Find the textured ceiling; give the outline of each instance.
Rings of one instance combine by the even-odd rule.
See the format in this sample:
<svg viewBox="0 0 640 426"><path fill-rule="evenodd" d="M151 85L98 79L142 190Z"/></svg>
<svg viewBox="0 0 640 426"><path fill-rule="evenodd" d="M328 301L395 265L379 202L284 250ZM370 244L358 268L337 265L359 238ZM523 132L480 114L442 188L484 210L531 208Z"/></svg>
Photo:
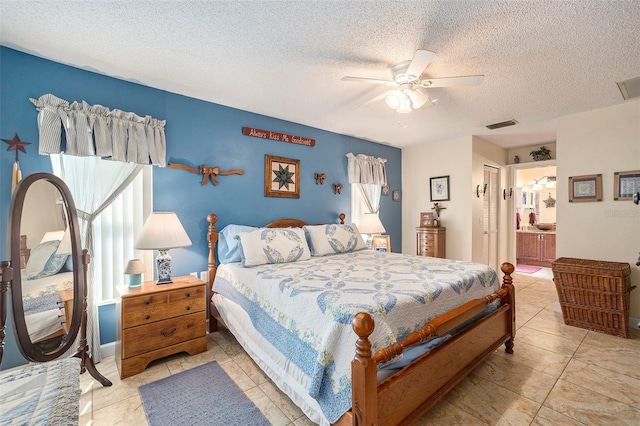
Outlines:
<svg viewBox="0 0 640 426"><path fill-rule="evenodd" d="M506 148L554 141L556 117L624 102L615 82L640 76L640 3L636 1L475 1L268 1L223 2L219 1L28 1L0 0L0 45L70 65L122 79L240 109L400 147L463 136L478 135ZM391 79L390 66L411 58L418 48L438 53L423 75L433 77L485 74L484 83L479 87L428 88L429 96L438 100L434 107L400 115L381 102L364 108L359 105L387 90L382 86L340 81L344 75ZM490 131L483 126L513 118L520 123L516 126Z"/></svg>

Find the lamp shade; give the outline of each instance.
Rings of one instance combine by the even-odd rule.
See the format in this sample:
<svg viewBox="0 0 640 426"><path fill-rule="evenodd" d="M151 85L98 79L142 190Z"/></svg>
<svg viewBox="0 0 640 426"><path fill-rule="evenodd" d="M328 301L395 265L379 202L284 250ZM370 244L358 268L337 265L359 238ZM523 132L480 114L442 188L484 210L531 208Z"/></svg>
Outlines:
<svg viewBox="0 0 640 426"><path fill-rule="evenodd" d="M141 274L145 272L145 268L143 262L139 259L132 259L130 260L129 260L125 269L124 273L128 275L135 274Z"/></svg>
<svg viewBox="0 0 640 426"><path fill-rule="evenodd" d="M186 247L191 245L192 243L176 214L172 212L153 212L147 219L144 225L142 232L138 238L134 248L144 250L156 250Z"/></svg>
<svg viewBox="0 0 640 426"><path fill-rule="evenodd" d="M379 218L377 213L366 213L361 216L360 222L358 226L360 233L367 234L374 234L387 232Z"/></svg>

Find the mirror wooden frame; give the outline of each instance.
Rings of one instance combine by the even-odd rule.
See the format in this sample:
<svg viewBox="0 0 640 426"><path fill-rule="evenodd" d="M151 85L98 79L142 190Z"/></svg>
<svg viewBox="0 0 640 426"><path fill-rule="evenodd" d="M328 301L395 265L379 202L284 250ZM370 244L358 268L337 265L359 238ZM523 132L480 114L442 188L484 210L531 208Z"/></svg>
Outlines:
<svg viewBox="0 0 640 426"><path fill-rule="evenodd" d="M81 244L75 205L69 190L62 180L53 175L46 173L37 173L25 177L17 186L10 205L8 238L11 263L14 270L11 285L11 299L15 334L22 354L30 361L42 362L50 361L57 358L70 349L77 337L80 329L82 313L82 300L75 295L82 295L84 287L84 277L82 273ZM24 316L22 282L19 266L20 252L20 239L25 200L29 189L33 184L42 181L50 182L60 193L70 229L73 267L73 285L74 297L70 329L59 345L47 352L40 351L31 341Z"/></svg>
<svg viewBox="0 0 640 426"><path fill-rule="evenodd" d="M80 230L74 200L67 186L62 179L49 173L36 173L23 178L16 188L11 200L9 215L8 244L11 261L8 270L3 269L1 301L3 313L0 317L0 349L3 343L6 311L4 306L7 287L11 287L11 302L15 334L20 351L28 360L36 362L47 362L57 359L70 349L79 336L78 350L72 355L81 359L81 372L88 370L92 376L105 386L110 386L111 382L98 372L91 357L86 337L87 315L87 293L86 278L90 256L87 250L81 248ZM25 320L22 296L22 284L20 270L21 249L20 245L21 225L25 199L29 188L35 183L45 181L51 183L60 193L69 228L71 241L74 284L73 282L74 297L70 329L57 347L47 352L40 351L31 341ZM11 274L11 268L16 265L15 272ZM13 277L5 276L5 271ZM9 278L11 283L6 286ZM3 262L3 267L8 264ZM2 355L0 350L0 361Z"/></svg>

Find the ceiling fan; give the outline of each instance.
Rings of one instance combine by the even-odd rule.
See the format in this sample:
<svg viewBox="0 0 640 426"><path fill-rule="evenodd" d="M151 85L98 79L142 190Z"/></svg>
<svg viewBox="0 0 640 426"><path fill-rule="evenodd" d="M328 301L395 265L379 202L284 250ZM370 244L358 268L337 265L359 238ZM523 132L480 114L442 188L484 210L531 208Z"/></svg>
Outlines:
<svg viewBox="0 0 640 426"><path fill-rule="evenodd" d="M384 85L396 88L374 98L361 106L368 106L384 98L388 106L400 113L408 113L415 109L431 106L435 101L430 99L425 92L426 88L441 87L470 86L482 84L485 75L477 75L437 78L427 78L421 79L422 74L436 54L426 50L417 50L412 60L408 60L393 65L391 69L393 80L385 80L346 76L341 81L356 81Z"/></svg>

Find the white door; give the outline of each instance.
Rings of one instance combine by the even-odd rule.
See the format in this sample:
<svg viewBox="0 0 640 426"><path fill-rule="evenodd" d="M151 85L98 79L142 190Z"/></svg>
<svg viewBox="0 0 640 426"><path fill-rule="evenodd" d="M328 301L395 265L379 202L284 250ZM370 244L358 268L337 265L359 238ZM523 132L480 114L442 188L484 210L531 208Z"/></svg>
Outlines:
<svg viewBox="0 0 640 426"><path fill-rule="evenodd" d="M498 246L499 236L498 226L499 206L499 169L485 164L484 169L484 183L486 190L483 199L483 262L499 272Z"/></svg>

